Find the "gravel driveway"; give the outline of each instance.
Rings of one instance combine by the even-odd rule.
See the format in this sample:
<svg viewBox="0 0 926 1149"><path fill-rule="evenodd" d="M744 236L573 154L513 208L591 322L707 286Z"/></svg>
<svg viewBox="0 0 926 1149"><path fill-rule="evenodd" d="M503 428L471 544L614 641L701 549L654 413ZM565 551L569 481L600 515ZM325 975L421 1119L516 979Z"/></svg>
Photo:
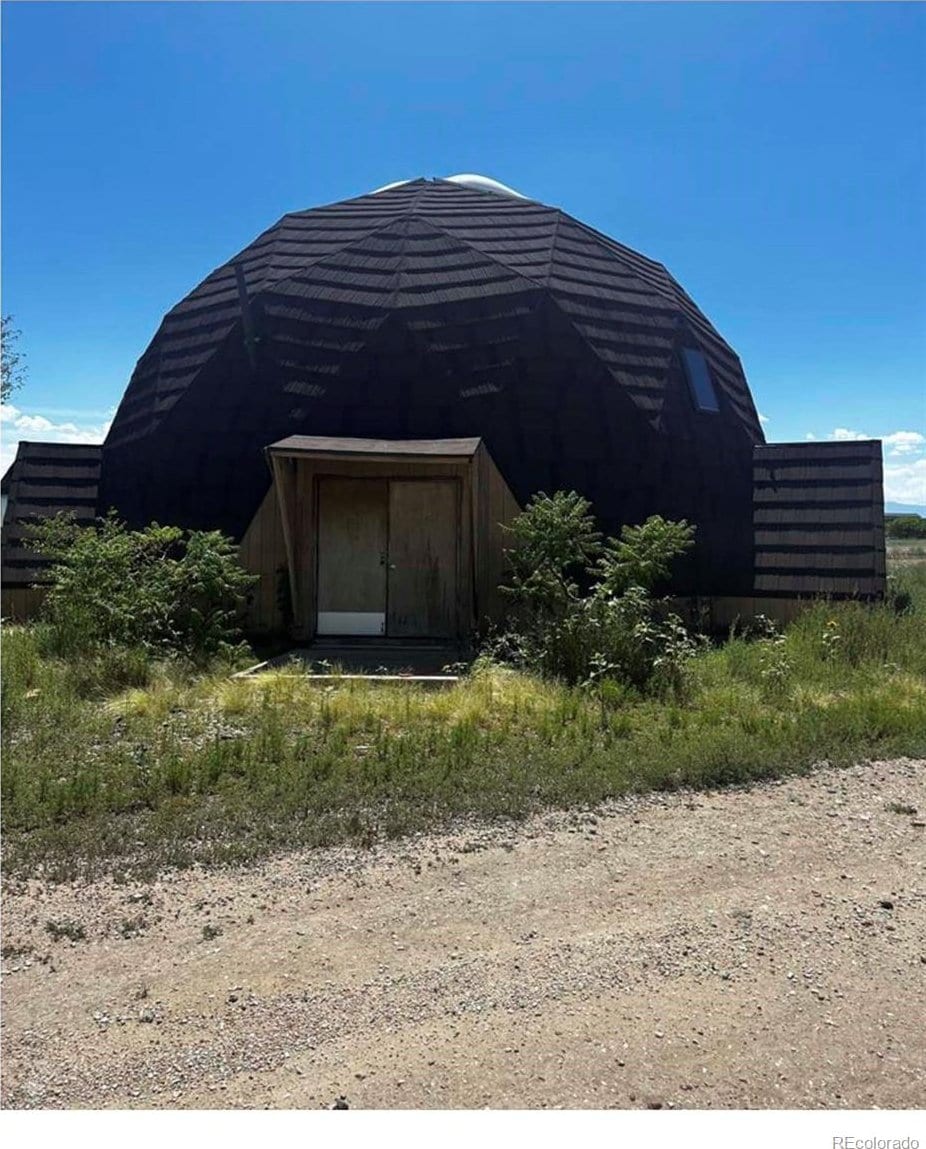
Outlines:
<svg viewBox="0 0 926 1149"><path fill-rule="evenodd" d="M327 1107L343 1096L350 1107L619 1107L900 1108L926 1105L926 761L878 762L744 790L636 798L590 813L548 815L518 826L464 828L366 851L330 850L292 855L243 871L175 873L145 887L105 881L76 887L5 882L3 897L3 1104L8 1107Z"/></svg>

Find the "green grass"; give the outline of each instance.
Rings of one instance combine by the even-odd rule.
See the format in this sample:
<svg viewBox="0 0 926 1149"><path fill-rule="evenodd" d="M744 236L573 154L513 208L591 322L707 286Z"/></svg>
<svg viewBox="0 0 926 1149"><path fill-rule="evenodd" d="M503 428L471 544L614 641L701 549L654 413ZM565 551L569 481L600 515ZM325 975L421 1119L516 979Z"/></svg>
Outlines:
<svg viewBox="0 0 926 1149"><path fill-rule="evenodd" d="M914 567L900 575L913 605L907 614L852 603L813 606L778 640L733 638L694 660L683 699L641 698L609 683L594 691L569 688L494 666L480 666L456 688L433 692L408 685L328 684L270 674L247 680L229 679L227 666L207 676L117 656L77 668L44 656L39 628L7 628L2 638L2 822L5 872L64 880L108 871L117 877L148 876L165 867L249 861L280 849L350 841L362 843L444 825L456 818L519 818L541 808L586 806L632 791L738 784L807 769L818 762L844 763L874 755L926 755L926 570Z"/></svg>

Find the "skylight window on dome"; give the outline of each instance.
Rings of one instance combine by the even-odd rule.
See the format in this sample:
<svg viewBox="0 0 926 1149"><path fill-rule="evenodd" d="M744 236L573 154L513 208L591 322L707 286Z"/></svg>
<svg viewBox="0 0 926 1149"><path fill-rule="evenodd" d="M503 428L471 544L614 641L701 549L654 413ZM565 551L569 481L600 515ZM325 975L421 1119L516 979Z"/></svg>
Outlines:
<svg viewBox="0 0 926 1149"><path fill-rule="evenodd" d="M692 397L698 411L717 413L720 409L717 395L704 355L697 349L684 348L681 353L686 377Z"/></svg>

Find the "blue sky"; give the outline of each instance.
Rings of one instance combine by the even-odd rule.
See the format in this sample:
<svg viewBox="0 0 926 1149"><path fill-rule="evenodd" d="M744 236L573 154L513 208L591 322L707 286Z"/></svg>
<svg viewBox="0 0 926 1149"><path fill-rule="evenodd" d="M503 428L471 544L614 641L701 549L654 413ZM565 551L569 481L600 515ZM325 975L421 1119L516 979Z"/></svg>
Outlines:
<svg viewBox="0 0 926 1149"><path fill-rule="evenodd" d="M28 383L4 414L4 463L17 437L99 437L160 317L210 271L285 212L356 195L401 178L479 171L558 207L666 264L741 355L770 440L859 435L884 437L888 499L926 504L926 7L913 4L83 4L3 4L2 312L14 314L29 367Z"/></svg>

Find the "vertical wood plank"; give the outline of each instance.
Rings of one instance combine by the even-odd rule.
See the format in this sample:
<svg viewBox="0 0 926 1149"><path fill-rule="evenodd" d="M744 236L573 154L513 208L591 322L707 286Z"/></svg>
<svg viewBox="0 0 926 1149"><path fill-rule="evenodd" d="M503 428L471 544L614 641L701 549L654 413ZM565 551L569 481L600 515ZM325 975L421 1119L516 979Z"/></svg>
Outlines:
<svg viewBox="0 0 926 1149"><path fill-rule="evenodd" d="M392 480L389 492L389 562L387 634L392 637L414 637L445 638L456 637L459 631L458 603L460 530L460 480L434 479L430 480Z"/></svg>

